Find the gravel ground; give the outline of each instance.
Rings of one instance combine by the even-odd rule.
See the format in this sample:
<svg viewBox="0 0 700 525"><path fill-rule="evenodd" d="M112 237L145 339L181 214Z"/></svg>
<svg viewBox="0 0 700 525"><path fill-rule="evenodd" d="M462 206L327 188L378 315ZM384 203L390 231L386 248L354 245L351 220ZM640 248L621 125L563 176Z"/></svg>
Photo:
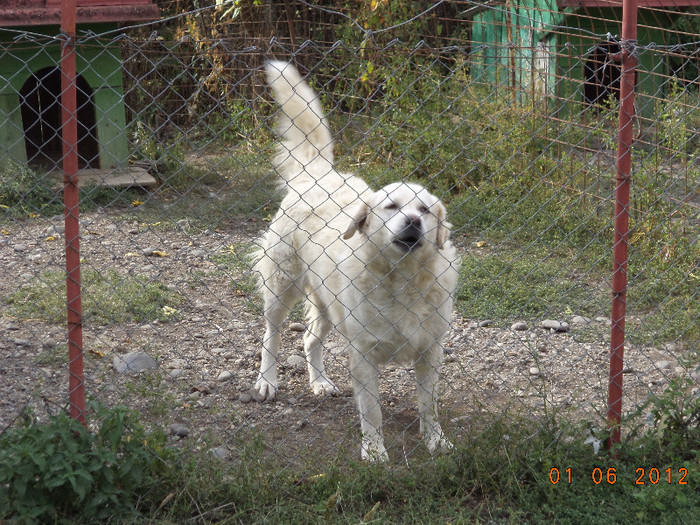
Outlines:
<svg viewBox="0 0 700 525"><path fill-rule="evenodd" d="M248 221L231 223L215 231L196 229L187 220L146 224L131 210L96 210L82 218L82 254L85 269L142 277L143 281L161 281L184 298L165 321L129 322L100 326L86 322L83 328L87 395L107 405L122 403L137 409L149 425L163 428L174 442L198 443L227 458L251 432L268 435L267 446L286 459L308 450L332 455L344 447L359 457L359 426L352 402L346 355L338 339L332 336L327 345L327 367L342 394L319 400L308 391L301 339L303 327L293 316L282 343L280 389L275 402L257 403L249 391L257 374L262 323L252 301L244 264L225 264L226 256L253 240L265 223ZM445 342L447 352L440 409L448 434L459 440L485 414L516 413L535 419L555 410L569 420L587 419L599 425L607 397L609 326L608 320L557 319L569 323L568 331L560 332L541 326L541 320L529 321L522 326L455 316ZM8 295L40 278L48 270L63 270L62 217L3 222L0 237L0 295L3 299L0 322L0 430L13 422L25 407L31 407L40 419L67 407L68 376L64 325L36 319L17 319L6 301ZM673 377L690 375L697 383L698 371L684 369L678 359L685 349L673 344L663 348L626 348L624 409L628 411L644 401L650 392L661 392ZM412 370L390 366L383 372L382 394L388 442L396 454L410 452L416 444L418 429ZM120 373L115 370L115 359L131 352L145 352L155 359L158 367L141 373Z"/></svg>

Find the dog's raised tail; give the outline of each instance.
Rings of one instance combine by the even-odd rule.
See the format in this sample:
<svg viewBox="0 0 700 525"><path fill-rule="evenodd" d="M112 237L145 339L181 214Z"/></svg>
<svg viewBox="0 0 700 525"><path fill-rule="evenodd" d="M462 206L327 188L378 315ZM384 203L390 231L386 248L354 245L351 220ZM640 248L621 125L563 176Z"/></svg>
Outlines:
<svg viewBox="0 0 700 525"><path fill-rule="evenodd" d="M275 161L276 168L283 179L288 183L290 177L295 177L302 173L326 173L332 169L333 161L333 141L317 94L302 78L294 65L281 61L270 61L265 65L266 76L274 97L281 109L278 125L278 132L281 143ZM314 170L308 168L310 164L314 164Z"/></svg>

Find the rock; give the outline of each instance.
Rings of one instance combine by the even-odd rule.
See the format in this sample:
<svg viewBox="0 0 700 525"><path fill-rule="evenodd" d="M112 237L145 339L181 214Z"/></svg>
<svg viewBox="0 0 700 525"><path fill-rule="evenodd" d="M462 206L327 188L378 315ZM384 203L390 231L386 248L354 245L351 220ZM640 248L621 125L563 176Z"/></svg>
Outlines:
<svg viewBox="0 0 700 525"><path fill-rule="evenodd" d="M601 323L611 326L611 319L606 317L601 316L597 316L595 319L595 321Z"/></svg>
<svg viewBox="0 0 700 525"><path fill-rule="evenodd" d="M238 400L242 403L247 403L251 402L253 398L252 398L251 394L247 393L244 393L240 395Z"/></svg>
<svg viewBox="0 0 700 525"><path fill-rule="evenodd" d="M215 447L210 450L210 454L214 457L223 461L229 460L231 457L231 452L225 447Z"/></svg>
<svg viewBox="0 0 700 525"><path fill-rule="evenodd" d="M590 319L585 317L576 315L577 316L573 316L570 320L571 324L582 325L588 324L592 321Z"/></svg>
<svg viewBox="0 0 700 525"><path fill-rule="evenodd" d="M295 322L290 324L289 328L291 331L298 332L303 332L306 330L306 326L304 324L297 322Z"/></svg>
<svg viewBox="0 0 700 525"><path fill-rule="evenodd" d="M554 320L548 319L541 322L541 326L546 329L550 329L556 332L569 332L569 324L565 322Z"/></svg>
<svg viewBox="0 0 700 525"><path fill-rule="evenodd" d="M190 252L192 255L192 256L200 258L204 258L207 256L207 252L206 251L201 249L197 249Z"/></svg>
<svg viewBox="0 0 700 525"><path fill-rule="evenodd" d="M529 328L528 327L527 323L523 322L516 322L511 325L511 330L518 331L525 331Z"/></svg>
<svg viewBox="0 0 700 525"><path fill-rule="evenodd" d="M176 379L181 376L184 372L184 370L179 368L178 368L171 370L169 373L169 378L172 379Z"/></svg>
<svg viewBox="0 0 700 525"><path fill-rule="evenodd" d="M56 236L63 235L65 231L65 228L61 226L52 225L48 227L47 227L44 233L45 236Z"/></svg>
<svg viewBox="0 0 700 525"><path fill-rule="evenodd" d="M58 345L57 341L51 338L47 338L42 341L43 348L44 347L48 349L52 349L54 348Z"/></svg>
<svg viewBox="0 0 700 525"><path fill-rule="evenodd" d="M183 438L188 436L189 432L188 428L184 425L179 423L175 423L170 425L168 429L168 434L171 435Z"/></svg>
<svg viewBox="0 0 700 525"><path fill-rule="evenodd" d="M234 375L234 373L230 371L227 370L220 373L217 379L218 381L223 382L230 380Z"/></svg>
<svg viewBox="0 0 700 525"><path fill-rule="evenodd" d="M669 369L671 365L670 361L666 360L662 360L655 363L656 369L657 367L660 371L661 370Z"/></svg>
<svg viewBox="0 0 700 525"><path fill-rule="evenodd" d="M288 357L286 363L291 367L296 367L301 365L305 363L306 359L302 356L294 354Z"/></svg>
<svg viewBox="0 0 700 525"><path fill-rule="evenodd" d="M540 374L540 371L538 367L534 366L533 366L529 368L529 374L535 376Z"/></svg>
<svg viewBox="0 0 700 525"><path fill-rule="evenodd" d="M145 248L142 253L146 256L149 257L154 255L155 249L151 248Z"/></svg>
<svg viewBox="0 0 700 525"><path fill-rule="evenodd" d="M113 366L118 373L134 373L139 372L157 367L157 363L151 356L144 352L132 352L127 354L115 356L113 362Z"/></svg>
<svg viewBox="0 0 700 525"><path fill-rule="evenodd" d="M27 245L23 244L15 244L13 247L13 249L17 252L22 252L27 250Z"/></svg>
<svg viewBox="0 0 700 525"><path fill-rule="evenodd" d="M288 404L293 405L297 404L298 400L299 399L292 397L290 397L286 400Z"/></svg>
<svg viewBox="0 0 700 525"><path fill-rule="evenodd" d="M678 345L675 343L668 343L663 345L663 350L667 352L674 352L678 351Z"/></svg>
<svg viewBox="0 0 700 525"><path fill-rule="evenodd" d="M485 320L478 322L478 327L489 327L493 322L492 320L488 319L486 320Z"/></svg>

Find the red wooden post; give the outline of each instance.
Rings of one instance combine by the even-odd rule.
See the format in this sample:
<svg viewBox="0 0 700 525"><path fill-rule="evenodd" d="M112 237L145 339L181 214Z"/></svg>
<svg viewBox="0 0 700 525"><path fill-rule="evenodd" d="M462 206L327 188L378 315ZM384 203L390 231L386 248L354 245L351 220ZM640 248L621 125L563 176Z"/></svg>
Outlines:
<svg viewBox="0 0 700 525"><path fill-rule="evenodd" d="M612 430L606 444L608 448L620 443L620 425L622 410L622 384L624 356L628 245L628 219L630 188L631 152L633 137L634 98L637 61L636 54L637 24L637 0L623 0L623 21L620 59L622 64L620 83L620 103L614 227L613 266L612 282L613 294L611 319L612 323L611 334L610 369L608 400L608 423Z"/></svg>
<svg viewBox="0 0 700 525"><path fill-rule="evenodd" d="M75 38L76 34L76 0L63 0L61 10L61 26L64 38L61 55L61 89L64 189L64 210L66 249L66 274L67 314L69 369L69 396L71 417L85 423L85 394L83 364L82 321L80 252L78 168L78 139Z"/></svg>

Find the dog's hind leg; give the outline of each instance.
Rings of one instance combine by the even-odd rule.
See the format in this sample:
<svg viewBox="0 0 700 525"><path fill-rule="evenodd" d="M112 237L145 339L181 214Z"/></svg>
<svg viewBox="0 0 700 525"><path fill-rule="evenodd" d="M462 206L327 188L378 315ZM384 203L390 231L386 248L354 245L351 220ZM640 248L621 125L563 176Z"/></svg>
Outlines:
<svg viewBox="0 0 700 525"><path fill-rule="evenodd" d="M426 352L417 362L415 366L415 372L417 383L418 410L420 421L420 431L430 452L434 454L438 449L449 450L454 447L449 440L445 437L437 418L437 391L439 376L439 367L440 359L435 352L437 348L433 347Z"/></svg>
<svg viewBox="0 0 700 525"><path fill-rule="evenodd" d="M314 304L310 298L307 307L307 317L308 327L304 337L304 347L309 373L310 385L314 395L323 396L337 393L338 389L328 378L326 374L323 356L323 342L333 327L322 310L318 306Z"/></svg>

